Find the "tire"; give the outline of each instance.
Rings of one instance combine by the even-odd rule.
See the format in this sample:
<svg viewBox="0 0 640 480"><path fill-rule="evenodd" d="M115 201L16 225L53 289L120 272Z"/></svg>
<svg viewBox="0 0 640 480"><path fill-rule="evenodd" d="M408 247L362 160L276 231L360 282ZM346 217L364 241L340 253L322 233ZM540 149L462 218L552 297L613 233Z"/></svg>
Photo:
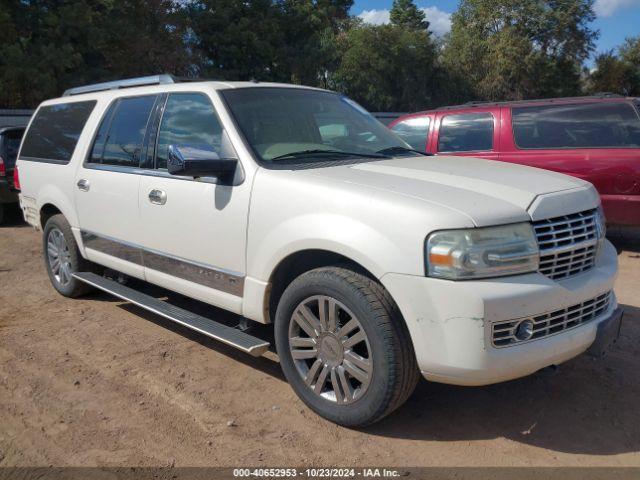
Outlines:
<svg viewBox="0 0 640 480"><path fill-rule="evenodd" d="M3 224L5 215L5 208L4 204L0 203L0 225Z"/></svg>
<svg viewBox="0 0 640 480"><path fill-rule="evenodd" d="M49 218L45 225L43 233L43 253L46 269L53 287L63 296L74 298L92 291L92 287L72 277L72 273L82 271L94 271L94 265L82 257L69 224L62 214L58 214ZM59 260L57 269L55 261L57 257Z"/></svg>
<svg viewBox="0 0 640 480"><path fill-rule="evenodd" d="M362 427L378 421L402 405L412 393L420 376L411 340L399 310L388 293L379 283L360 273L341 267L323 267L305 273L296 278L284 291L276 310L275 329L276 346L282 369L290 385L307 406L321 416L335 423L349 427Z"/></svg>

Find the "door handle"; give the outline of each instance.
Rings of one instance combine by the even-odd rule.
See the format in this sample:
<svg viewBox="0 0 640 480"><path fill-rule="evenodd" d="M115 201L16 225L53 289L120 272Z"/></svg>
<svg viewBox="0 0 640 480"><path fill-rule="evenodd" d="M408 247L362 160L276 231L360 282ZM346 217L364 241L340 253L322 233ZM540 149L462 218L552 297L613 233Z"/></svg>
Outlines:
<svg viewBox="0 0 640 480"><path fill-rule="evenodd" d="M152 204L163 205L167 202L167 197L166 192L156 189L154 189L149 192L148 196L149 200Z"/></svg>
<svg viewBox="0 0 640 480"><path fill-rule="evenodd" d="M82 191L89 191L90 187L90 183L88 180L84 179L80 179L79 181L78 179L77 185L78 189Z"/></svg>

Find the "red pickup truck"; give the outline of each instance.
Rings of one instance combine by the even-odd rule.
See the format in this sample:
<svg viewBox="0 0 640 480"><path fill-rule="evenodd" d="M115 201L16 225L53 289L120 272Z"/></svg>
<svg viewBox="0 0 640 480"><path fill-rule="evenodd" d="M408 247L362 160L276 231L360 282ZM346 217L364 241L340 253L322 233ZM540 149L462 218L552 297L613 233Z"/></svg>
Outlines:
<svg viewBox="0 0 640 480"><path fill-rule="evenodd" d="M594 184L600 194L608 223L614 226L640 227L640 99L607 94L593 96L510 102L486 103L476 102L406 115L389 124L390 128L414 148L428 153L471 156L522 164L557 171L584 179Z"/></svg>

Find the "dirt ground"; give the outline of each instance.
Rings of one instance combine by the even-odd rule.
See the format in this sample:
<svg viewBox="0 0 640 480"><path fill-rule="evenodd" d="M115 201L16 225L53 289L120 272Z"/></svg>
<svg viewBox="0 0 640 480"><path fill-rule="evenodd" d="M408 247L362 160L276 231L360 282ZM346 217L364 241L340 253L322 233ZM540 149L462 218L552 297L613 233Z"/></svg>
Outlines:
<svg viewBox="0 0 640 480"><path fill-rule="evenodd" d="M41 260L41 235L16 221L0 228L0 466L250 466L428 466L505 466L640 466L640 239L623 242L616 292L626 311L621 340L606 359L597 361L583 355L561 366L558 371L541 373L519 380L483 388L464 388L421 382L408 403L393 415L365 430L351 430L335 426L312 413L299 401L282 376L275 355L255 359L98 292L76 301L59 296L50 285ZM237 321L232 314L194 303L193 308L205 310L213 318Z"/></svg>

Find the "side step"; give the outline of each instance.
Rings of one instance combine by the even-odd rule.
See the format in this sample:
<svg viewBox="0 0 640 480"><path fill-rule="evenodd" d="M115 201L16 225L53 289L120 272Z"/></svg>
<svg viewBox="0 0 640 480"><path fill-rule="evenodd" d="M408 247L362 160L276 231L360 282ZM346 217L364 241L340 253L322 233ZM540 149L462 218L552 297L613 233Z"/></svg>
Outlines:
<svg viewBox="0 0 640 480"><path fill-rule="evenodd" d="M219 323L140 292L117 282L89 272L79 272L72 274L75 278L92 286L161 316L172 321L257 357L261 356L269 348L269 343L235 328Z"/></svg>

